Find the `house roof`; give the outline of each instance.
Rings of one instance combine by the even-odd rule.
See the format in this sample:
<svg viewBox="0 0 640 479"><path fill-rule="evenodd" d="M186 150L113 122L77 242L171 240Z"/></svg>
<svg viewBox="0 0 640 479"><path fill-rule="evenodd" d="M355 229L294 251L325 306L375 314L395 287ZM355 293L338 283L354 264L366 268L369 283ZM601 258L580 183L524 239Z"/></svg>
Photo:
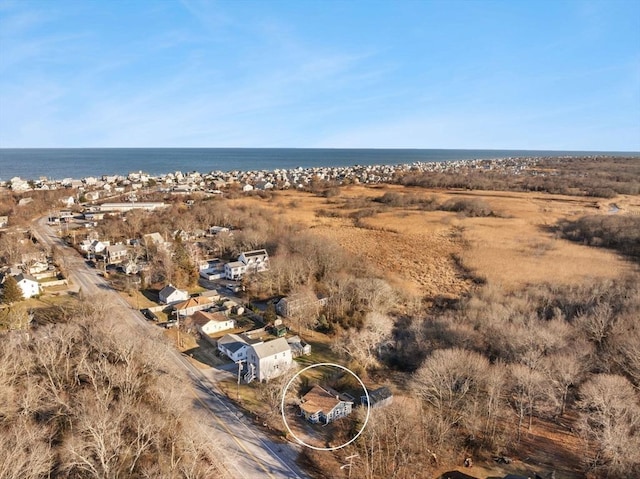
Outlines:
<svg viewBox="0 0 640 479"><path fill-rule="evenodd" d="M38 282L36 278L28 274L24 273L20 273L16 275L15 274L14 278L18 283L22 281L22 280L26 280L34 282Z"/></svg>
<svg viewBox="0 0 640 479"><path fill-rule="evenodd" d="M170 284L166 286L159 292L160 297L161 296L167 297L169 296L175 292L178 291L185 293L187 292L178 289L171 284Z"/></svg>
<svg viewBox="0 0 640 479"><path fill-rule="evenodd" d="M389 398L393 396L391 391L388 387L384 386L369 392L369 397L371 405L373 405L379 402Z"/></svg>
<svg viewBox="0 0 640 479"><path fill-rule="evenodd" d="M196 297L192 297L182 302L178 303L174 305L174 309L181 310L199 306L206 304L209 304L213 301L208 297L198 296Z"/></svg>
<svg viewBox="0 0 640 479"><path fill-rule="evenodd" d="M143 235L143 239L145 242L150 241L151 243L162 244L164 241L163 237L157 232L153 232L155 233L151 233Z"/></svg>
<svg viewBox="0 0 640 479"><path fill-rule="evenodd" d="M106 248L108 253L111 254L121 252L126 252L128 248L124 245L119 244L121 245L111 245Z"/></svg>
<svg viewBox="0 0 640 479"><path fill-rule="evenodd" d="M238 335L234 334L226 334L218 340L218 347L222 346L233 354L243 347L248 346L248 342L242 337Z"/></svg>
<svg viewBox="0 0 640 479"><path fill-rule="evenodd" d="M226 322L230 320L227 316L219 312L210 313L203 311L196 311L192 316L193 321L197 324L204 325L211 321L218 322Z"/></svg>
<svg viewBox="0 0 640 479"><path fill-rule="evenodd" d="M255 250L244 252L242 252L242 256L243 255L248 258L248 257L261 256L268 256L267 252L264 248L259 250Z"/></svg>
<svg viewBox="0 0 640 479"><path fill-rule="evenodd" d="M228 268L237 268L245 266L245 264L239 261L233 261L235 262L230 262L226 264L230 267Z"/></svg>
<svg viewBox="0 0 640 479"><path fill-rule="evenodd" d="M290 351L290 347L285 338L279 338L264 343L256 344L252 346L254 350L256 355L259 359L263 359L274 355L283 352Z"/></svg>
<svg viewBox="0 0 640 479"><path fill-rule="evenodd" d="M314 385L310 391L303 396L303 402L300 406L303 411L309 414L314 414L320 412L327 414L337 406L341 401L337 393L333 394L318 385Z"/></svg>

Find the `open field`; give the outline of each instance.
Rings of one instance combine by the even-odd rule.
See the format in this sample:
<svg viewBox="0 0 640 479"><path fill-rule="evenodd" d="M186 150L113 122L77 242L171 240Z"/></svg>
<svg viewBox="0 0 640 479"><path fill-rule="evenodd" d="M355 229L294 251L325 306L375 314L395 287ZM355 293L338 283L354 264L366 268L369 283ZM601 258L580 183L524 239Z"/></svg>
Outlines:
<svg viewBox="0 0 640 479"><path fill-rule="evenodd" d="M232 201L249 205L255 204L272 211L275 216L304 225L319 235L333 238L348 251L372 264L394 284L409 292L432 298L438 296L455 297L468 290L472 283L469 276L451 256L456 254L475 276L508 288L516 288L528 284L549 281L561 284L576 284L590 278L601 279L616 277L638 268L614 252L573 243L556 237L549 227L561 219L574 219L583 215L608 214L616 207L620 214L640 214L640 201L639 197L622 195L612 200L525 192L465 191L445 191L392 185L374 186L351 186L340 189L338 195L329 198L298 191L282 191L270 200L251 197ZM482 200L496 212L496 216L466 217L461 213L422 209L418 206L389 206L373 201L387 192L393 192L425 199L433 198L440 204L453 199Z"/></svg>

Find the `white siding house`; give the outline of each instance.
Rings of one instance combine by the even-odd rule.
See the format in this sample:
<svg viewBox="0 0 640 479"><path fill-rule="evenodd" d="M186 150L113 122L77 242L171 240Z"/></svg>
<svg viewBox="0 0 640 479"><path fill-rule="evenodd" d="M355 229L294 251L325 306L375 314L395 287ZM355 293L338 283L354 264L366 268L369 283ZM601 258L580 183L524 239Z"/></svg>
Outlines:
<svg viewBox="0 0 640 479"><path fill-rule="evenodd" d="M247 359L247 351L249 347L249 343L241 336L234 334L226 334L218 340L217 344L219 352L235 362Z"/></svg>
<svg viewBox="0 0 640 479"><path fill-rule="evenodd" d="M267 381L280 375L287 371L292 363L292 356L290 347L285 338L279 338L268 342L250 345L247 354L247 372L245 375L245 379L248 383L255 379L259 381Z"/></svg>
<svg viewBox="0 0 640 479"><path fill-rule="evenodd" d="M210 335L225 331L230 330L235 328L235 321L223 314L218 312L214 313L210 313L199 311L192 316L198 330L205 335Z"/></svg>
<svg viewBox="0 0 640 479"><path fill-rule="evenodd" d="M269 269L269 257L265 249L257 250L242 252L238 259L238 260L246 265L247 271L252 272L260 272L265 271Z"/></svg>
<svg viewBox="0 0 640 479"><path fill-rule="evenodd" d="M245 273L248 272L252 273L265 271L269 269L269 258L265 249L243 252L242 252L236 261L225 264L225 278L231 280L240 280Z"/></svg>
<svg viewBox="0 0 640 479"><path fill-rule="evenodd" d="M234 262L226 263L224 267L225 274L225 278L231 280L237 280L241 279L243 275L246 270L246 265L238 260Z"/></svg>
<svg viewBox="0 0 640 479"><path fill-rule="evenodd" d="M159 293L159 299L161 303L167 304L171 304L175 303L189 299L189 293L186 291L178 289L171 284L169 284L162 289Z"/></svg>
<svg viewBox="0 0 640 479"><path fill-rule="evenodd" d="M30 298L37 295L41 293L40 285L36 279L28 274L21 273L13 277L22 291L23 298Z"/></svg>

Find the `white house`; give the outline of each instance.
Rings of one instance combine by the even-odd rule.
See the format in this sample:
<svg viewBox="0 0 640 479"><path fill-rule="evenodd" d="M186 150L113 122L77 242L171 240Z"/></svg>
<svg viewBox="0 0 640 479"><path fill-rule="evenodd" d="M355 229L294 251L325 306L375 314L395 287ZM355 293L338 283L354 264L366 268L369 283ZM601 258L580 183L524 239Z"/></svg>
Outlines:
<svg viewBox="0 0 640 479"><path fill-rule="evenodd" d="M29 275L24 273L13 276L22 291L23 298L30 298L37 295L41 294L41 289L40 285L37 280L33 277Z"/></svg>
<svg viewBox="0 0 640 479"><path fill-rule="evenodd" d="M168 304L172 304L180 302L189 299L189 294L187 291L178 289L171 284L169 284L162 289L159 293L159 299L161 303Z"/></svg>
<svg viewBox="0 0 640 479"><path fill-rule="evenodd" d="M246 270L246 265L238 260L234 262L229 262L224 265L225 278L231 280L237 280L241 279L243 275Z"/></svg>
<svg viewBox="0 0 640 479"><path fill-rule="evenodd" d="M49 264L45 261L34 261L33 263L28 265L26 269L27 273L32 275L37 274L43 273L49 269Z"/></svg>
<svg viewBox="0 0 640 479"><path fill-rule="evenodd" d="M240 280L246 272L261 272L269 269L269 259L268 254L265 249L261 249L241 253L237 261L225 264L225 278L231 280Z"/></svg>
<svg viewBox="0 0 640 479"><path fill-rule="evenodd" d="M269 258L266 249L259 249L261 250L256 250L244 252L243 251L237 260L245 264L247 268L246 271L255 272L260 272L265 271L269 269Z"/></svg>
<svg viewBox="0 0 640 479"><path fill-rule="evenodd" d="M262 190L269 190L274 188L274 184L268 181L259 181L254 185L255 189Z"/></svg>
<svg viewBox="0 0 640 479"><path fill-rule="evenodd" d="M226 334L219 339L217 343L218 351L226 356L234 362L247 359L247 353L249 346L249 342L242 336L234 334Z"/></svg>
<svg viewBox="0 0 640 479"><path fill-rule="evenodd" d="M193 314L199 311L209 308L213 305L211 298L203 296L196 296L175 304L173 306L174 311L178 311L177 312L179 316L188 316Z"/></svg>
<svg viewBox="0 0 640 479"><path fill-rule="evenodd" d="M250 345L247 352L247 372L245 375L245 381L250 382L255 379L259 381L267 381L280 375L287 371L290 367L292 363L292 356L290 347L285 338L279 338L268 342Z"/></svg>
<svg viewBox="0 0 640 479"><path fill-rule="evenodd" d="M86 239L81 242L79 246L81 250L90 253L97 253L97 254L101 253L109 246L110 242L103 242L98 240L94 240Z"/></svg>
<svg viewBox="0 0 640 479"><path fill-rule="evenodd" d="M230 330L235 328L235 321L229 318L220 312L212 313L202 311L198 311L193 314L192 318L198 330L205 335L210 335L218 333L222 331Z"/></svg>
<svg viewBox="0 0 640 479"><path fill-rule="evenodd" d="M226 276L225 269L223 264L220 260L214 259L216 260L203 261L199 266L199 276L207 280L211 280L222 279Z"/></svg>
<svg viewBox="0 0 640 479"><path fill-rule="evenodd" d="M343 397L335 391L328 388L325 389L318 385L314 385L310 391L302 398L303 401L300 406L301 413L307 420L313 423L320 423L327 424L332 421L349 415L352 411L353 402Z"/></svg>

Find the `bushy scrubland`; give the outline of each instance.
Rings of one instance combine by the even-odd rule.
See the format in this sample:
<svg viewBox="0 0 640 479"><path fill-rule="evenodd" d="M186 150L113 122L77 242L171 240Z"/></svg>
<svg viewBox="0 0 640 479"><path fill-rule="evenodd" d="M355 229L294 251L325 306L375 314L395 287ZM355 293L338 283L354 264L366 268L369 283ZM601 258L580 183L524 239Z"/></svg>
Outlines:
<svg viewBox="0 0 640 479"><path fill-rule="evenodd" d="M542 160L533 168L523 168L516 174L512 171L502 171L498 169L481 169L469 167L460 167L455 171L433 172L415 172L409 171L397 177L398 183L408 186L418 186L434 188L459 188L477 190L523 191L541 191L546 193L612 198L619 194L640 195L640 160L636 158L602 158L547 158Z"/></svg>
<svg viewBox="0 0 640 479"><path fill-rule="evenodd" d="M593 246L600 246L613 249L640 262L640 216L620 215L597 215L585 216L575 220L562 220L556 228L563 238Z"/></svg>
<svg viewBox="0 0 640 479"><path fill-rule="evenodd" d="M225 477L225 472L214 446L201 440L196 420L190 416L189 399L183 396L181 383L186 380L179 372L173 370L165 358L167 346L158 339L151 339L116 323L108 305L101 304L101 298L86 298L80 303L58 309L53 319L50 310L42 321L42 326L22 331L15 331L1 335L0 360L0 477L7 479L52 478L196 478Z"/></svg>

